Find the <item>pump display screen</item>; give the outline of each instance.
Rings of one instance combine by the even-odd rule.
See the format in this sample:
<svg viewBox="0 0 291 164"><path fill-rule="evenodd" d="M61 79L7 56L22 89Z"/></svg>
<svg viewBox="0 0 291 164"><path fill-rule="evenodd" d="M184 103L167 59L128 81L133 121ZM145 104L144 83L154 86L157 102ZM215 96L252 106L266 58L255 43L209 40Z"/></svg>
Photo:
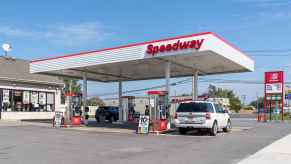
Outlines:
<svg viewBox="0 0 291 164"><path fill-rule="evenodd" d="M214 113L213 108L210 103L200 103L193 102L189 103L184 103L180 104L180 105L177 110L177 112L198 112L196 113L200 112L202 113L205 112L209 112Z"/></svg>

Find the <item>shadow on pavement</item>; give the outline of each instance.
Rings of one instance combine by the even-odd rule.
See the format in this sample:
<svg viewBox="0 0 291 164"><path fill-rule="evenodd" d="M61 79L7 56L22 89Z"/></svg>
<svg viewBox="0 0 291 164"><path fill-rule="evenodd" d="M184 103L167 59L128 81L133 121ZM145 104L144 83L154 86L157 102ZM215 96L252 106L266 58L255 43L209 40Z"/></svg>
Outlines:
<svg viewBox="0 0 291 164"><path fill-rule="evenodd" d="M91 121L91 119L88 123L87 127L92 127L105 128L120 129L136 130L137 124L137 123L126 122L122 122L122 123L117 122L109 123L111 122L98 123L95 121Z"/></svg>
<svg viewBox="0 0 291 164"><path fill-rule="evenodd" d="M185 134L181 134L176 130L171 131L164 134L166 135L170 135L177 136L177 135L184 136L210 136L209 132L207 131L195 130L191 130L189 131ZM220 133L222 132L217 132Z"/></svg>
<svg viewBox="0 0 291 164"><path fill-rule="evenodd" d="M23 120L20 121L24 122L30 122L41 123L45 123L52 124L52 119L27 119Z"/></svg>

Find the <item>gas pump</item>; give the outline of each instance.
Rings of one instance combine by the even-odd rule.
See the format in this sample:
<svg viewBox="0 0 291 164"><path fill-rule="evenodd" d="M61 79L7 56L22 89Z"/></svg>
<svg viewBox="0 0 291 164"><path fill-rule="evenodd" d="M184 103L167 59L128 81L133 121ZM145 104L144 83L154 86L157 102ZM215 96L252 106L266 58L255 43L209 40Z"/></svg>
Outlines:
<svg viewBox="0 0 291 164"><path fill-rule="evenodd" d="M82 112L81 108L82 104L82 94L74 94L76 95L72 96L72 100L71 103L72 101L71 107L72 105L73 116L80 116L80 117L82 116Z"/></svg>
<svg viewBox="0 0 291 164"><path fill-rule="evenodd" d="M67 122L69 121L73 124L71 125L79 125L81 123L82 109L81 111L82 99L82 94L77 94L69 92L70 93L65 93L66 98L66 102L68 109L68 113L67 118L71 119L69 120L67 120Z"/></svg>
<svg viewBox="0 0 291 164"><path fill-rule="evenodd" d="M123 96L122 99L122 115L123 119L121 120L126 121L133 121L134 119L134 115L135 109L134 111L135 101L135 97L133 96Z"/></svg>
<svg viewBox="0 0 291 164"><path fill-rule="evenodd" d="M149 95L150 111L150 120L151 130L155 132L157 132L167 130L167 125L169 117L169 102L168 93L165 91L148 91L147 94Z"/></svg>

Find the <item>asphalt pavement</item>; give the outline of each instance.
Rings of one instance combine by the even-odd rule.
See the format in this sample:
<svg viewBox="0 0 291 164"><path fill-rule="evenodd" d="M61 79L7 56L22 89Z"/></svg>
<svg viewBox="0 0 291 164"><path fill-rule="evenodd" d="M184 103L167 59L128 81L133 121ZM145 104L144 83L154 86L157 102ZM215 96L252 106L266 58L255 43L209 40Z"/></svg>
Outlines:
<svg viewBox="0 0 291 164"><path fill-rule="evenodd" d="M191 134L183 136L173 133L156 136L157 135L145 135L93 132L95 131L81 131L73 130L55 129L48 127L41 127L32 125L12 126L0 126L0 163L7 164L49 164L53 163L62 164L84 164L88 163L109 164L137 164L153 164L157 163L162 164L184 164L193 163L200 164L235 163L253 154L264 147L277 140L285 136L291 132L291 125L286 123L258 123L254 120L248 119L233 120L234 131L230 133L220 133L215 138L206 134Z"/></svg>

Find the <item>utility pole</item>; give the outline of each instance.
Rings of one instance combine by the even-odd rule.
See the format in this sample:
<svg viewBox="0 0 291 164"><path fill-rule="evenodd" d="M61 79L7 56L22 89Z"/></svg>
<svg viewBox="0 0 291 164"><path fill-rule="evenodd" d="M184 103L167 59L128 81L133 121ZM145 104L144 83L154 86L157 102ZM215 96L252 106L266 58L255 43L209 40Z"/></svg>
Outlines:
<svg viewBox="0 0 291 164"><path fill-rule="evenodd" d="M174 91L174 96L175 98L173 99L177 100L176 88ZM175 112L177 108L177 102L174 102L175 106L174 107Z"/></svg>
<svg viewBox="0 0 291 164"><path fill-rule="evenodd" d="M246 96L247 95L241 95L243 102L243 106L245 106Z"/></svg>

